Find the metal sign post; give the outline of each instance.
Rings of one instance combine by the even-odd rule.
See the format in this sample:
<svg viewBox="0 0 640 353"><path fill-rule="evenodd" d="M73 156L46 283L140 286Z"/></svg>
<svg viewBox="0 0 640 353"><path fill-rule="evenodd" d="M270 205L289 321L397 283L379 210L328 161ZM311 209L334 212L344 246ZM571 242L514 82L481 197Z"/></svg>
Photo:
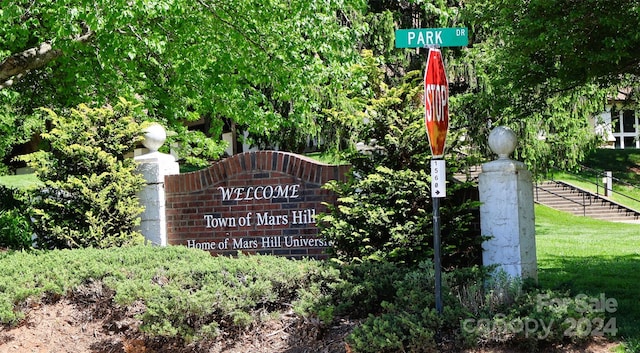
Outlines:
<svg viewBox="0 0 640 353"><path fill-rule="evenodd" d="M433 213L433 228L434 250L435 286L435 303L436 311L441 314L443 309L442 297L441 260L440 211L440 199L446 196L446 180L445 163L444 159L431 159L431 172L432 182L431 182Z"/></svg>
<svg viewBox="0 0 640 353"><path fill-rule="evenodd" d="M449 122L449 111L448 100L449 94L448 83L440 50L431 48L428 55L424 81L425 95L425 123L432 153L431 168L431 182L433 213L434 259L435 275L435 301L436 311L441 314L443 309L441 282L441 269L440 204L440 199L446 196L446 165L443 158L446 138Z"/></svg>
<svg viewBox="0 0 640 353"><path fill-rule="evenodd" d="M449 120L449 89L441 53L436 47L459 47L468 45L468 28L426 28L422 29L396 29L395 48L423 48L430 47L427 59L424 81L425 123L432 154L431 164L433 220L435 282L435 304L437 312L441 315L443 308L441 282L441 267L440 210L440 199L446 196L446 177L444 155L444 149Z"/></svg>

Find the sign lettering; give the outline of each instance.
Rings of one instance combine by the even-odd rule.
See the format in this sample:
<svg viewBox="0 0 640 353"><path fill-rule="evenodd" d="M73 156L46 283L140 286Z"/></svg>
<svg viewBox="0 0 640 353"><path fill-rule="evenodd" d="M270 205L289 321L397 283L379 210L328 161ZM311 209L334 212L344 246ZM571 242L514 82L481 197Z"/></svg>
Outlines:
<svg viewBox="0 0 640 353"><path fill-rule="evenodd" d="M446 85L427 84L425 87L425 98L428 100L426 115L427 122L433 121L437 122L441 122L445 120L448 113L448 89Z"/></svg>
<svg viewBox="0 0 640 353"><path fill-rule="evenodd" d="M444 47L451 47L468 46L468 32L467 28L424 28L422 29L400 29L395 31L395 48L422 48L431 46Z"/></svg>
<svg viewBox="0 0 640 353"><path fill-rule="evenodd" d="M439 49L430 48L429 51L425 70L424 85L425 121L428 136L432 154L432 158L443 158L449 119L449 109L448 105L449 101L448 81L447 80L441 53Z"/></svg>
<svg viewBox="0 0 640 353"><path fill-rule="evenodd" d="M276 185L241 187L218 187L223 201L241 201L264 200L283 198L294 199L299 197L300 184L294 184L292 185Z"/></svg>

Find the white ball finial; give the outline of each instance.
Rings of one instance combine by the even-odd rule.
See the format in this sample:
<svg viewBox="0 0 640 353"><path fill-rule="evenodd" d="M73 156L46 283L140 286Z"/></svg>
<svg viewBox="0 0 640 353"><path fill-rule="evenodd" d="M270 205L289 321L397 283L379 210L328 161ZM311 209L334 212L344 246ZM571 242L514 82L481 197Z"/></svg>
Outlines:
<svg viewBox="0 0 640 353"><path fill-rule="evenodd" d="M144 130L144 136L143 145L152 152L157 152L166 140L166 132L163 126L155 122L148 125Z"/></svg>
<svg viewBox="0 0 640 353"><path fill-rule="evenodd" d="M499 159L508 159L510 154L514 151L517 143L517 138L515 133L510 128L503 126L499 126L494 128L489 135L488 142L490 149L499 156Z"/></svg>

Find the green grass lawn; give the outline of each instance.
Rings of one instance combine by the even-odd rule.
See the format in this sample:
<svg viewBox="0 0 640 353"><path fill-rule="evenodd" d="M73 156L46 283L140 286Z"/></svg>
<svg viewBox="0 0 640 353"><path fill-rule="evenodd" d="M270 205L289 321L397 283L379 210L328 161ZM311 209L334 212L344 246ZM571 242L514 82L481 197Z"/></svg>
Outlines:
<svg viewBox="0 0 640 353"><path fill-rule="evenodd" d="M42 182L38 180L34 174L24 174L20 175L10 175L0 176L0 185L6 186L12 188L16 188L20 189L29 188L37 186L42 185Z"/></svg>
<svg viewBox="0 0 640 353"><path fill-rule="evenodd" d="M567 213L556 211L544 206L536 205L536 234L539 271L539 284L544 288L567 290L573 296L581 293L598 296L602 293L607 298L614 298L618 304L617 311L608 315L615 318L618 330L617 337L627 344L630 351L640 348L640 224L631 224L615 223L574 216Z"/></svg>

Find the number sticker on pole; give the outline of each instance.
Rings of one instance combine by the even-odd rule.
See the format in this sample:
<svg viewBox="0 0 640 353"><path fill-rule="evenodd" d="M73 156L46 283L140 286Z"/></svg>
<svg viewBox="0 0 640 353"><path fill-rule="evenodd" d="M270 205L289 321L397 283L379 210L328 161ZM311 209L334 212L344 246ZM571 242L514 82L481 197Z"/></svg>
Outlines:
<svg viewBox="0 0 640 353"><path fill-rule="evenodd" d="M446 196L446 179L445 164L445 160L441 159L431 159L431 179L432 177L431 186L431 196L435 198L442 198Z"/></svg>
<svg viewBox="0 0 640 353"><path fill-rule="evenodd" d="M432 158L442 158L444 154L444 150L449 123L449 89L441 53L439 49L430 48L425 71L424 85L425 123L432 154Z"/></svg>

